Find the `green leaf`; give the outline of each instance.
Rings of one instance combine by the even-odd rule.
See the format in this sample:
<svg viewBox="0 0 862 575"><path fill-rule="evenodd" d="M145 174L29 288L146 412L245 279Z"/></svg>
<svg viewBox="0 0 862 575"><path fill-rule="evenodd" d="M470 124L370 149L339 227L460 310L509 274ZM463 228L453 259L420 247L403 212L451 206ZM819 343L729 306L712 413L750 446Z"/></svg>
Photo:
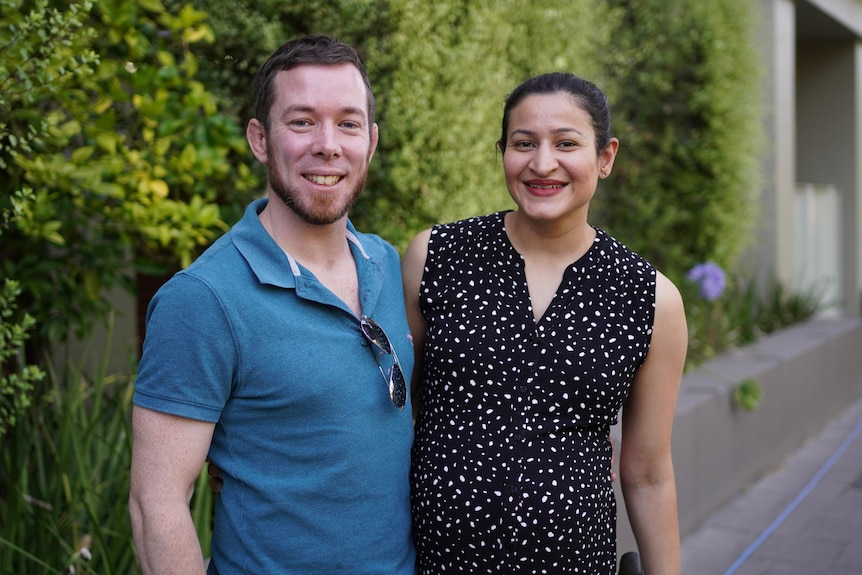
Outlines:
<svg viewBox="0 0 862 575"><path fill-rule="evenodd" d="M157 14L161 14L165 12L165 8L163 4L160 0L138 0L139 5L144 9L150 12Z"/></svg>

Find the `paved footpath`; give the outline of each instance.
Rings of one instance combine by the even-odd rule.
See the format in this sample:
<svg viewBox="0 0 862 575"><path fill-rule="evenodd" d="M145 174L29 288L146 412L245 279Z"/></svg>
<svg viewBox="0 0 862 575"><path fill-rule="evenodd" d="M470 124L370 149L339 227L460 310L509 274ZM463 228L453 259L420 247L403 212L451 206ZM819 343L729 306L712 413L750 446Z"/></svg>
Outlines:
<svg viewBox="0 0 862 575"><path fill-rule="evenodd" d="M682 541L682 574L688 575L862 575L862 400L858 400L777 468L712 516Z"/></svg>

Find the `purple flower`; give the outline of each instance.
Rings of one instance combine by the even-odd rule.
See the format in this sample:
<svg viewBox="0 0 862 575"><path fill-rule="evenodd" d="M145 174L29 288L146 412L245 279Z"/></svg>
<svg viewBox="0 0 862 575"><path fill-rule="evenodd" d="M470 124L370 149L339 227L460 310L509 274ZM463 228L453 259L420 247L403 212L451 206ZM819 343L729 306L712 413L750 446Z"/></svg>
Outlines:
<svg viewBox="0 0 862 575"><path fill-rule="evenodd" d="M708 301L712 301L720 297L725 289L726 283L725 272L716 264L712 262L705 262L694 266L686 275L687 279L698 284L701 297Z"/></svg>

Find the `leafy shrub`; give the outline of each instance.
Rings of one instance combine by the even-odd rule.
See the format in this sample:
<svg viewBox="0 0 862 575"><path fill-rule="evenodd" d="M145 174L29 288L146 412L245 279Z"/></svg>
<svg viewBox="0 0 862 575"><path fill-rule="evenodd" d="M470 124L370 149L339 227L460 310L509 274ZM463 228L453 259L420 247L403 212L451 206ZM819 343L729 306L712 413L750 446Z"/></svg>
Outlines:
<svg viewBox="0 0 862 575"><path fill-rule="evenodd" d="M703 263L692 268L680 287L685 302L689 335L689 344L687 362L688 370L726 350L751 343L763 336L789 326L808 320L823 309L822 294L819 290L795 291L776 281L765 287L758 286L754 279L736 273L726 280L726 286L721 290L715 290L716 274L725 272L713 264L708 274L691 273L703 269Z"/></svg>
<svg viewBox="0 0 862 575"><path fill-rule="evenodd" d="M9 231L2 246L3 273L21 282L21 306L36 318L42 338L62 341L71 329L81 336L110 311L104 289L119 284L132 289L133 262L165 272L188 264L197 253L228 227L225 214L237 214L236 205L245 203L258 184L247 165L248 152L243 135L236 123L218 111L213 97L196 77L198 65L192 46L213 39L201 13L187 7L169 14L157 0L140 3L129 0L37 1L30 3L0 0L5 19L0 23L0 45L4 46L4 58L0 63L0 164L6 178L0 179L0 201L4 202L24 186L34 190L35 200Z"/></svg>
<svg viewBox="0 0 862 575"><path fill-rule="evenodd" d="M759 404L763 396L763 392L758 382L751 378L746 378L735 387L732 396L734 405L746 411L754 411Z"/></svg>
<svg viewBox="0 0 862 575"><path fill-rule="evenodd" d="M67 360L68 369L59 374L49 365L46 380L34 390L32 405L3 439L0 457L0 573L26 573L32 575L53 575L60 573L127 575L138 571L127 507L132 443L131 422L132 376L106 373L110 349L105 349L95 373L89 373ZM201 472L192 504L193 516L204 551L209 554L213 495L207 486L207 474ZM86 357L80 359L80 365L90 365Z"/></svg>
<svg viewBox="0 0 862 575"><path fill-rule="evenodd" d="M15 425L18 415L30 406L30 395L34 384L42 379L44 374L37 366L26 364L23 352L25 342L36 321L26 313L18 322L14 318L17 307L15 300L20 294L20 288L17 282L7 278L0 292L0 438L1 440L9 428Z"/></svg>
<svg viewBox="0 0 862 575"><path fill-rule="evenodd" d="M569 69L588 77L598 72L592 55L606 29L600 12L592 5L553 0L531 4L528 11L516 0L474 2L463 0L422 3L406 0L389 0L387 17L390 34L365 42L367 63L379 100L381 140L366 191L353 212L356 225L379 233L402 248L416 232L433 224L512 207L496 147L505 96L528 76L557 69Z"/></svg>
<svg viewBox="0 0 862 575"><path fill-rule="evenodd" d="M741 252L748 244L755 219L760 182L758 149L762 142L760 100L760 60L755 44L755 5L747 0L683 0L669 4L660 0L645 0L633 3L623 0L608 0L615 25L612 47L600 53L604 69L608 75L615 129L622 142L612 176L606 181L595 202L595 218L621 240L652 262L676 282L697 262L712 261L726 269L733 269Z"/></svg>
<svg viewBox="0 0 862 575"><path fill-rule="evenodd" d="M102 372L89 376L75 369L59 375L49 368L47 383L36 390L32 406L5 439L0 461L0 509L3 519L0 526L0 573L54 574L67 572L128 574L132 572L135 561L127 509L131 440L130 417L130 377L107 376Z"/></svg>
<svg viewBox="0 0 862 575"><path fill-rule="evenodd" d="M19 414L29 407L33 385L43 378L44 374L37 366L28 364L25 359L24 348L25 343L35 325L35 319L28 314L17 314L17 299L21 292L19 282L5 277L4 284L0 290L0 441L11 426L15 424ZM25 207L32 198L31 192L20 191L13 196L11 208L0 213L0 236L8 225Z"/></svg>

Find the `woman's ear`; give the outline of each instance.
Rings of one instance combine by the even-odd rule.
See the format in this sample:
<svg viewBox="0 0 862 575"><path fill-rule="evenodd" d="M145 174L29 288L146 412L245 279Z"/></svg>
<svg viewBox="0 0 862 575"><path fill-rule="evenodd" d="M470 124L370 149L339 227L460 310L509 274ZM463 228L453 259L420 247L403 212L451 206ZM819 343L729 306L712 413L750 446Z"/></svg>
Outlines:
<svg viewBox="0 0 862 575"><path fill-rule="evenodd" d="M605 147L599 155L599 172L602 178L609 176L612 170L615 159L619 146L619 140L616 138L611 138L608 142Z"/></svg>

